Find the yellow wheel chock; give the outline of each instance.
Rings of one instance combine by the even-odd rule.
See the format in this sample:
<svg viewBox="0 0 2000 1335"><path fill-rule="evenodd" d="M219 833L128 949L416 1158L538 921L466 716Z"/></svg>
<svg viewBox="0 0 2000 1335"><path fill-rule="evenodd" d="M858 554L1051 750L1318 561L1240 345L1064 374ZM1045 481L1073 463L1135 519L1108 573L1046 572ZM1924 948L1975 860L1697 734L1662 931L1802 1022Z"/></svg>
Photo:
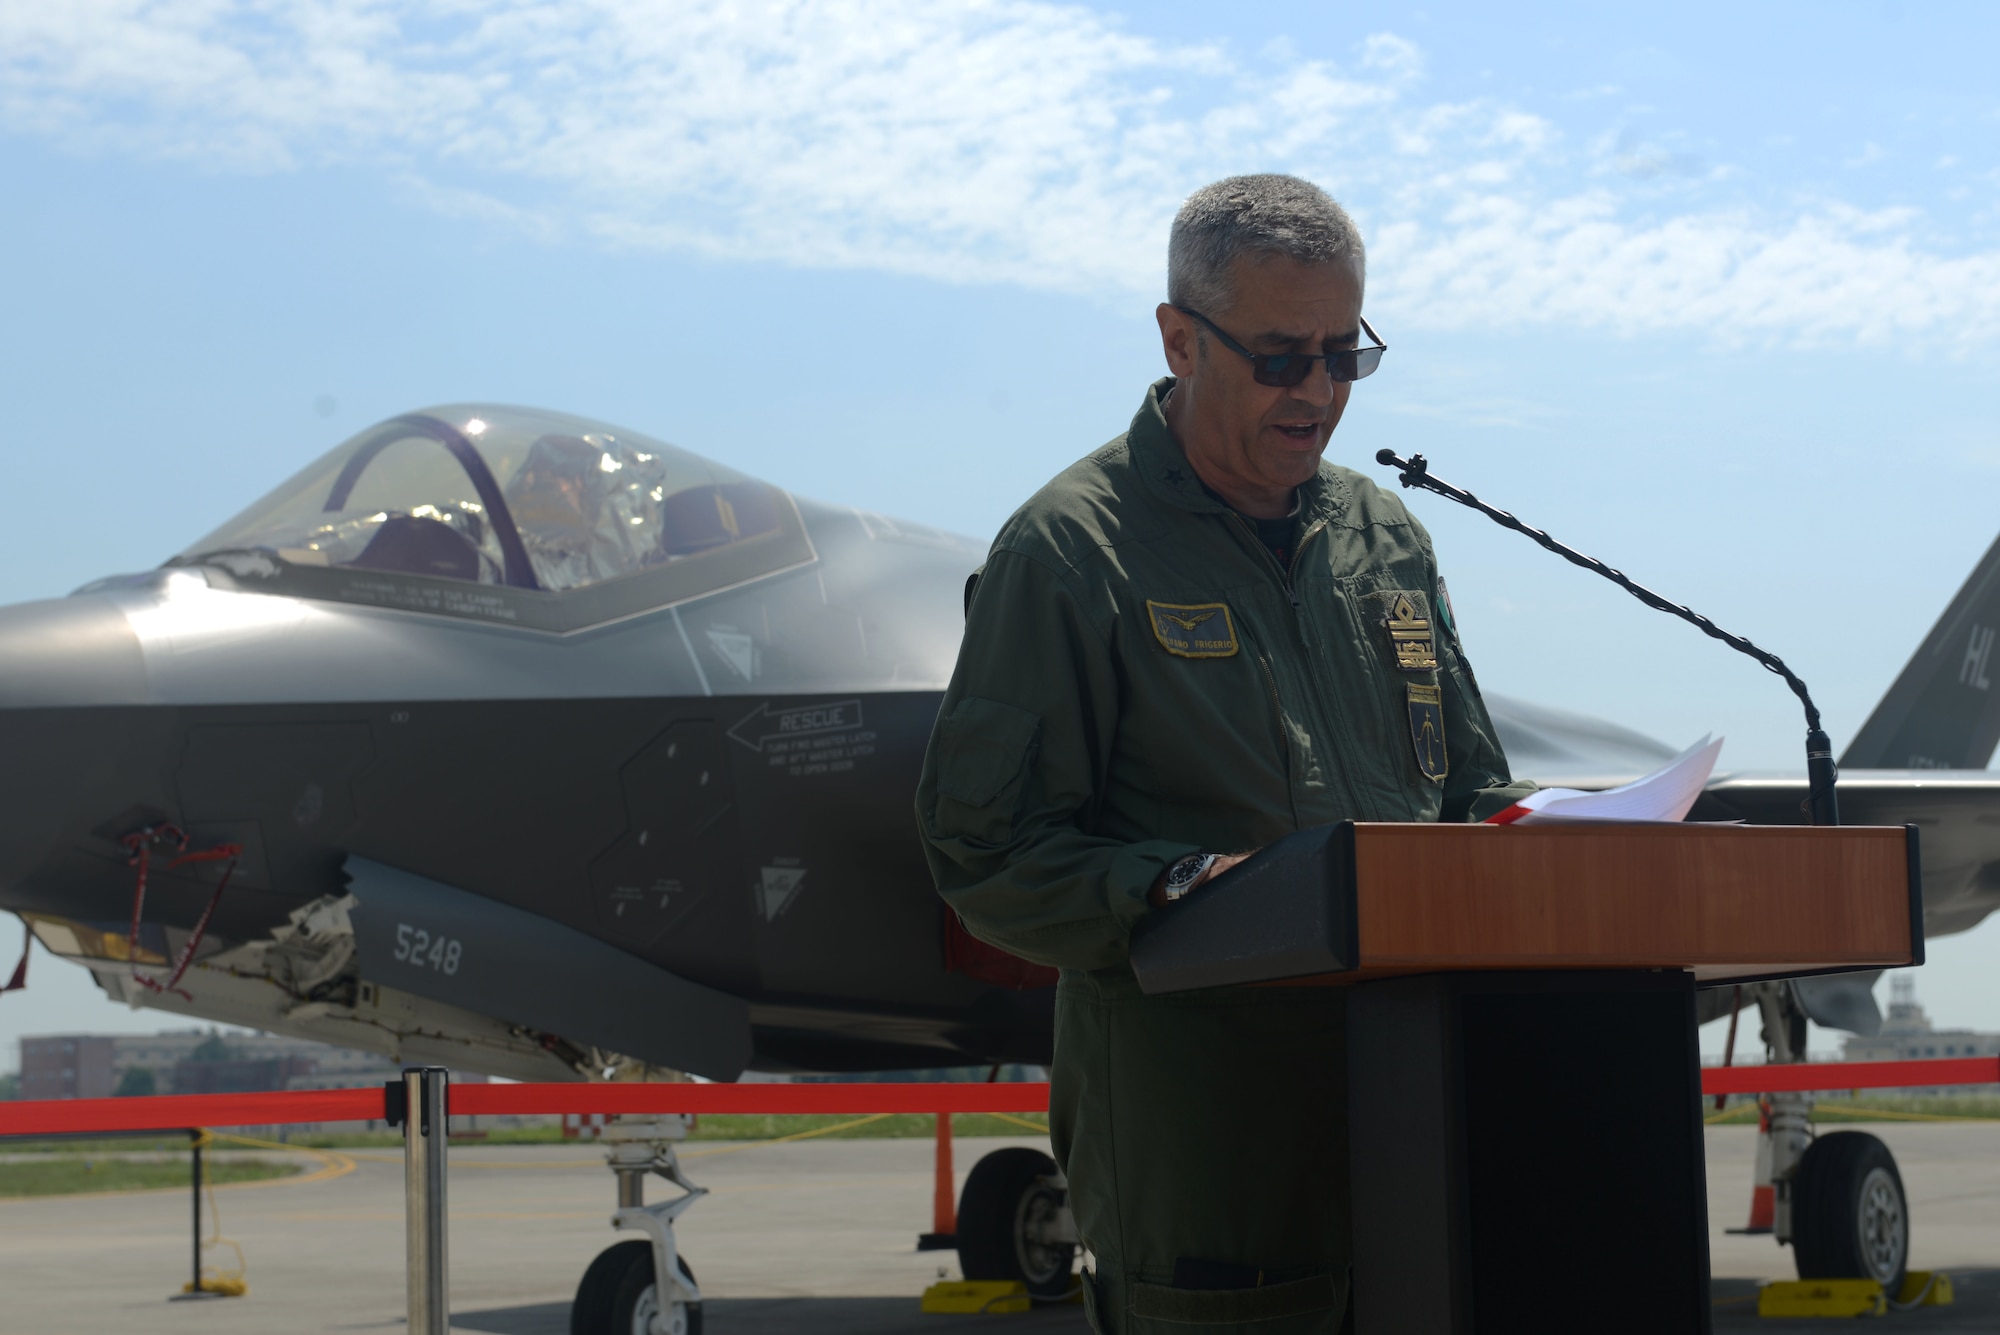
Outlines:
<svg viewBox="0 0 2000 1335"><path fill-rule="evenodd" d="M1893 1304L1879 1282L1871 1279L1828 1279L1768 1282L1759 1288L1758 1311L1759 1317L1847 1317L1884 1314L1892 1305L1901 1308L1950 1305L1954 1299L1949 1276L1941 1272L1909 1271Z"/></svg>
<svg viewBox="0 0 2000 1335"><path fill-rule="evenodd" d="M927 1313L1021 1313L1031 1310L1031 1299L1025 1284L1018 1281L958 1281L933 1283L922 1295L921 1310Z"/></svg>

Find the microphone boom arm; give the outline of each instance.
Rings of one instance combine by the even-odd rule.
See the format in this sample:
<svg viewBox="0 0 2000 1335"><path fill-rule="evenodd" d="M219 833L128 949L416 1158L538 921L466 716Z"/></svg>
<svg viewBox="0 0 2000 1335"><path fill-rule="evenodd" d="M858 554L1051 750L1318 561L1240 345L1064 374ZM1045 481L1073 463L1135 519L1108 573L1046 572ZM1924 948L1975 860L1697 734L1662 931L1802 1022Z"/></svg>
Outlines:
<svg viewBox="0 0 2000 1335"><path fill-rule="evenodd" d="M1482 513L1500 525L1528 537L1546 549L1613 582L1646 605L1682 618L1709 636L1750 657L1784 680L1803 705L1808 729L1806 743L1809 792L1804 808L1814 825L1839 825L1835 785L1837 774L1828 737L1822 729L1820 714L1805 683L1781 659L1742 637L1723 630L1708 618L1640 585L1615 568L1571 548L1532 526L1429 473L1427 459L1420 453L1406 460L1385 448L1376 454L1377 463L1398 469L1401 486L1429 490Z"/></svg>

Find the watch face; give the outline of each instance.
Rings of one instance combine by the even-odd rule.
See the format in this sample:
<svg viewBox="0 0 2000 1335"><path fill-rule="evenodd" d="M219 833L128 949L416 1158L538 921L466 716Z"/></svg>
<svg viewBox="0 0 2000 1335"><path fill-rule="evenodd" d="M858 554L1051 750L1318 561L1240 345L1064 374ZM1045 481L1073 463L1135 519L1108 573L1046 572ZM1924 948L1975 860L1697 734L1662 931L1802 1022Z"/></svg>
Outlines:
<svg viewBox="0 0 2000 1335"><path fill-rule="evenodd" d="M1192 855L1177 862L1170 868L1166 880L1167 887L1173 889L1185 889L1195 880L1204 864L1204 859L1199 855Z"/></svg>

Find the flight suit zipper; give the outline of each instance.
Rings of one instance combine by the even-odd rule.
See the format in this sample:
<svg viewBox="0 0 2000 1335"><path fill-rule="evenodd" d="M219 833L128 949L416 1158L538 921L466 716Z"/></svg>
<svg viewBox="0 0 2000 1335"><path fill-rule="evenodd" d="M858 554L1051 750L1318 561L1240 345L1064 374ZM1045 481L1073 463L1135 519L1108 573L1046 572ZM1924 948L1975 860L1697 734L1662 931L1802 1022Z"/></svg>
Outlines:
<svg viewBox="0 0 2000 1335"><path fill-rule="evenodd" d="M1257 655L1257 660L1265 680L1274 711L1273 718L1277 741L1286 762L1287 785L1292 811L1292 823L1295 829L1299 824L1297 793L1298 781L1298 758L1287 728L1282 702L1268 656L1260 651Z"/></svg>
<svg viewBox="0 0 2000 1335"><path fill-rule="evenodd" d="M1294 632L1301 644L1307 645L1308 659L1318 637L1310 644L1300 624L1304 611L1293 580L1304 551L1310 542L1328 526L1323 518L1304 531L1295 543L1288 563L1279 563L1246 518L1231 508L1228 512L1252 546L1278 577L1278 582L1290 605L1294 616ZM1332 743L1334 728L1332 718L1318 719L1315 740L1327 754L1320 761L1321 768L1335 775L1347 809L1358 817L1361 813L1358 796L1352 787L1345 767L1334 754ZM1284 717L1282 702L1278 699L1275 678L1267 660L1259 656L1278 707L1281 729ZM1322 702L1308 699L1305 706L1314 712L1323 713ZM1295 825L1297 821L1297 780L1292 786ZM1287 737L1287 756L1291 746Z"/></svg>
<svg viewBox="0 0 2000 1335"><path fill-rule="evenodd" d="M1277 562L1247 519L1231 508L1228 513L1234 519L1257 552L1278 573L1278 582L1296 614L1301 607L1293 582L1299 559L1306 545L1326 527L1326 520L1319 521L1305 531L1296 542L1288 564L1282 565Z"/></svg>

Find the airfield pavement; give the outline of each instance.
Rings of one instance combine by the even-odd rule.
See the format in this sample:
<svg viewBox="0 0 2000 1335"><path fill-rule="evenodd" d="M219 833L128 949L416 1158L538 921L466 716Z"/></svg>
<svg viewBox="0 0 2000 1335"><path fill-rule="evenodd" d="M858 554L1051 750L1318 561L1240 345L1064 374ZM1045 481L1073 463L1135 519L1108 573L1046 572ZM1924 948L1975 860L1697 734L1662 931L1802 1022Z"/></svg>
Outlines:
<svg viewBox="0 0 2000 1335"><path fill-rule="evenodd" d="M404 1324L401 1155L385 1149L341 1152L296 1178L218 1190L222 1233L241 1242L248 1261L249 1297L168 1303L187 1274L189 1217L186 1191L0 1200L0 1333L34 1335L108 1331L191 1333L394 1331ZM928 1140L822 1140L742 1147L703 1141L687 1147L687 1172L713 1192L684 1216L679 1236L706 1294L708 1335L897 1335L901 1332L1085 1330L1080 1308L1055 1306L1019 1316L932 1317L917 1312L917 1295L943 1268L956 1277L954 1255L913 1251L914 1236L929 1225L931 1144ZM451 1272L455 1330L490 1335L566 1335L568 1300L586 1263L614 1238L607 1222L614 1191L599 1148L581 1145L463 1147L451 1151ZM1883 1327L1938 1332L2000 1328L2000 1122L1870 1125L1895 1151L1913 1204L1913 1265L1950 1270L1960 1286L1957 1306L1890 1315ZM1768 1239L1727 1235L1747 1212L1753 1137L1748 1127L1708 1131L1717 1330L1812 1329L1821 1321L1758 1322L1754 1280L1791 1276L1789 1255ZM960 1140L956 1160L961 1176L985 1150L1023 1140ZM1585 1328L1617 1331L1615 1313Z"/></svg>

